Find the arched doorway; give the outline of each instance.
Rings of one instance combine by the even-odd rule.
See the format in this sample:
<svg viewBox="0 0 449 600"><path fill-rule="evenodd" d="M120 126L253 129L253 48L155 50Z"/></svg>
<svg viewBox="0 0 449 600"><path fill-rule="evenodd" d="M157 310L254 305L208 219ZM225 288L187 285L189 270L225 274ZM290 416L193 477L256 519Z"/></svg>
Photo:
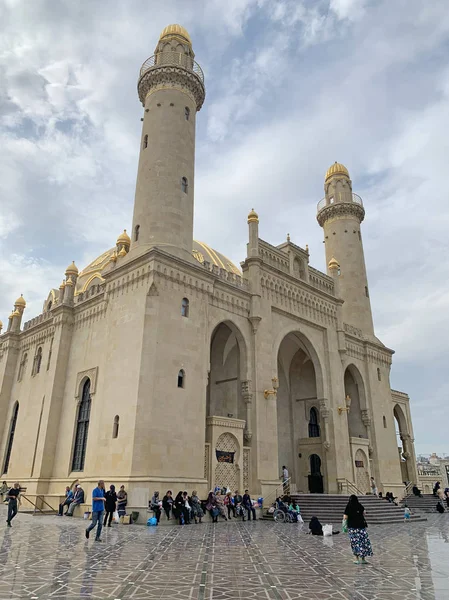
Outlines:
<svg viewBox="0 0 449 600"><path fill-rule="evenodd" d="M366 454L360 449L358 449L355 455L355 467L356 479L355 483L358 490L365 494L370 492L370 478L368 466L368 460Z"/></svg>
<svg viewBox="0 0 449 600"><path fill-rule="evenodd" d="M308 477L309 481L309 493L324 493L323 478L321 471L321 461L320 457L316 454L312 454L309 459L310 469L310 473Z"/></svg>
<svg viewBox="0 0 449 600"><path fill-rule="evenodd" d="M300 332L292 332L285 336L279 346L277 368L279 384L276 400L279 474L283 465L287 466L291 480L290 488L292 491L305 492L310 489L310 467L309 456L322 454L323 448L322 429L319 425L318 388L322 395L321 382L321 368L315 352L309 341ZM320 472L314 471L313 487L323 492L323 474L320 460ZM318 474L321 480L318 485Z"/></svg>

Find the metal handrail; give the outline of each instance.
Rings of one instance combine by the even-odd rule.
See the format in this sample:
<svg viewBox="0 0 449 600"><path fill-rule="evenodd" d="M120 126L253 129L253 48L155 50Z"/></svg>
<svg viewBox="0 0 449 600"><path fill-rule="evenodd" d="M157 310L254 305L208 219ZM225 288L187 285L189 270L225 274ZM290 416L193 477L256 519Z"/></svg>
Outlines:
<svg viewBox="0 0 449 600"><path fill-rule="evenodd" d="M21 494L21 498L25 499L26 500L34 507L34 511L32 512L36 513L36 510L41 512L42 513L46 512L44 511L39 507L31 500L25 494ZM44 504L50 508L52 512L57 512L57 510L51 506L51 505L46 502L43 495L36 495L36 503L38 499Z"/></svg>
<svg viewBox="0 0 449 600"><path fill-rule="evenodd" d="M317 206L317 210L318 212L327 206L330 206L335 203L330 204L332 203L327 204L327 200L325 196L318 202ZM363 208L363 203L362 199L358 194L352 193L352 202L361 205ZM336 202L335 204L339 203L340 202Z"/></svg>
<svg viewBox="0 0 449 600"><path fill-rule="evenodd" d="M148 58L143 64L140 70L140 78L146 73L151 70L159 67L172 66L180 67L192 72L201 82L204 86L204 74L199 64L186 54L177 52L166 51L158 53Z"/></svg>
<svg viewBox="0 0 449 600"><path fill-rule="evenodd" d="M263 499L263 504L265 505L266 500L267 500L273 496L277 497L277 493L279 489L284 489L284 484L290 485L291 480L290 476L288 479L284 481L284 480L269 494Z"/></svg>
<svg viewBox="0 0 449 600"><path fill-rule="evenodd" d="M405 494L404 497L406 497L411 496L414 485L412 482L409 482L405 487L405 491L404 489Z"/></svg>
<svg viewBox="0 0 449 600"><path fill-rule="evenodd" d="M343 483L346 487L346 491L358 496L365 496L366 494L360 490L358 489L356 485L345 478L344 479L339 481L339 485L340 491L344 491L343 488Z"/></svg>

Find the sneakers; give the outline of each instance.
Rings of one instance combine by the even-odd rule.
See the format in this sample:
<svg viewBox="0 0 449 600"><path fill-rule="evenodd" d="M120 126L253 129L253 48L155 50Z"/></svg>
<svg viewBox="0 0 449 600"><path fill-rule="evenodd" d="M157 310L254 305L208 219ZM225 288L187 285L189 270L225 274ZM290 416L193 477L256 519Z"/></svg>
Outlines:
<svg viewBox="0 0 449 600"><path fill-rule="evenodd" d="M103 540L99 538L95 538L95 541L98 542L102 542Z"/></svg>
<svg viewBox="0 0 449 600"><path fill-rule="evenodd" d="M12 527L11 523L9 522L11 521L7 521L7 527Z"/></svg>

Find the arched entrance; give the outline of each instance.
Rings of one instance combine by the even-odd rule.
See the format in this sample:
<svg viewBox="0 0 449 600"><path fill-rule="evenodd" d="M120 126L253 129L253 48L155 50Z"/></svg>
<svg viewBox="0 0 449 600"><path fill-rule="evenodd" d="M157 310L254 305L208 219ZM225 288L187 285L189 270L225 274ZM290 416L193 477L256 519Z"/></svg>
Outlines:
<svg viewBox="0 0 449 600"><path fill-rule="evenodd" d="M348 420L349 438L361 438L368 439L367 429L362 418L362 402L365 407L365 399L363 381L359 372L353 365L347 367L344 376L344 381L346 402L349 407Z"/></svg>
<svg viewBox="0 0 449 600"><path fill-rule="evenodd" d="M244 436L248 431L248 404L243 399L242 390L247 388L242 383L241 374L246 372L246 349L242 334L234 324L229 322L222 322L215 329L211 337L210 358L210 369L207 390L205 468L205 476L208 480L210 487L229 487L233 492L249 482L250 472L249 448L244 448Z"/></svg>
<svg viewBox="0 0 449 600"><path fill-rule="evenodd" d="M358 449L355 455L355 469L356 479L355 483L358 490L365 494L370 492L370 478L368 466L368 459L365 453L360 449Z"/></svg>
<svg viewBox="0 0 449 600"><path fill-rule="evenodd" d="M316 454L312 454L309 459L310 469L310 473L308 477L309 483L309 493L324 493L323 478L321 471L321 461L320 457Z"/></svg>
<svg viewBox="0 0 449 600"><path fill-rule="evenodd" d="M309 341L300 332L292 332L285 336L279 347L277 366L279 384L276 401L277 411L277 421L279 474L283 465L287 466L291 480L290 487L291 491L306 492L310 489L311 483L316 492L323 491L324 485L324 475L320 461L319 469L316 468L318 464L314 458L314 470L312 474L309 457L323 455L323 447L322 428L319 424L319 403L318 388L322 395L321 382L321 368L315 352Z"/></svg>

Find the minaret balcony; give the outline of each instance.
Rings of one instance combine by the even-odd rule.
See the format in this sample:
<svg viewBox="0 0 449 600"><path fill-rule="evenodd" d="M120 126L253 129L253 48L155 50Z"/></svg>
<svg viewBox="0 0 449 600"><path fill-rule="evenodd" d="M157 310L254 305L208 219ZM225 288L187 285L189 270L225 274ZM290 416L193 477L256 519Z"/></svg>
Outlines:
<svg viewBox="0 0 449 600"><path fill-rule="evenodd" d="M327 198L325 197L319 201L317 205L317 212L318 212L327 206L341 201L337 200L333 199L335 198ZM362 198L358 195L354 193L352 193L352 202L357 204L363 207L363 203Z"/></svg>
<svg viewBox="0 0 449 600"><path fill-rule="evenodd" d="M170 67L170 66L183 68L195 74L204 86L204 74L199 64L190 56L184 53L168 51L156 54L147 59L143 64L140 70L140 78L142 78L147 72L158 68L159 67Z"/></svg>

